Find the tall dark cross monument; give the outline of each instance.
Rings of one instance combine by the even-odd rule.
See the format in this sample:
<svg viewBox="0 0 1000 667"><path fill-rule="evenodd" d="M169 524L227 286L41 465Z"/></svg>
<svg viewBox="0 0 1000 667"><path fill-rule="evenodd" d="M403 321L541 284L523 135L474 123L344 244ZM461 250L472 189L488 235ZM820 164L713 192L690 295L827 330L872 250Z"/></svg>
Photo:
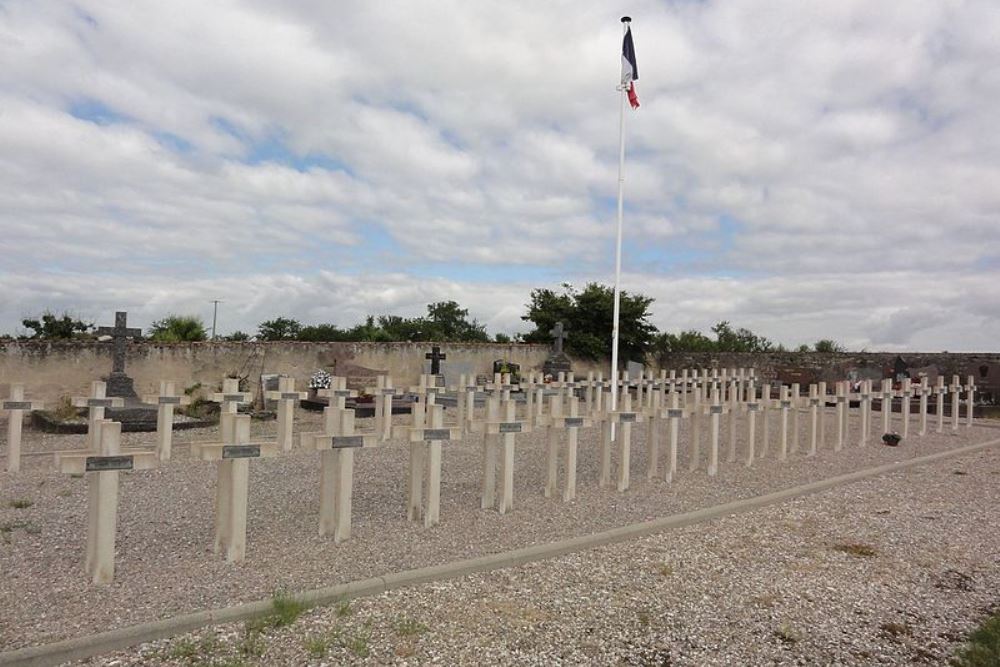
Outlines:
<svg viewBox="0 0 1000 667"><path fill-rule="evenodd" d="M430 374L436 376L439 384L443 379L441 376L441 366L440 362L447 358L446 354L441 353L440 347L435 345L436 346L432 346L432 351L425 354L425 359L431 360L430 370Z"/></svg>
<svg viewBox="0 0 1000 667"><path fill-rule="evenodd" d="M125 361L128 339L141 337L141 328L127 328L127 312L118 311L116 315L114 327L99 327L96 332L100 336L108 336L112 337L113 353L113 362L112 371L107 380L107 396L138 400L133 381L125 372Z"/></svg>
<svg viewBox="0 0 1000 667"><path fill-rule="evenodd" d="M561 321L556 323L552 330L548 333L553 337L553 350L543 365L543 374L557 379L559 372L569 373L572 369L571 361L568 356L563 352L563 342L567 336Z"/></svg>

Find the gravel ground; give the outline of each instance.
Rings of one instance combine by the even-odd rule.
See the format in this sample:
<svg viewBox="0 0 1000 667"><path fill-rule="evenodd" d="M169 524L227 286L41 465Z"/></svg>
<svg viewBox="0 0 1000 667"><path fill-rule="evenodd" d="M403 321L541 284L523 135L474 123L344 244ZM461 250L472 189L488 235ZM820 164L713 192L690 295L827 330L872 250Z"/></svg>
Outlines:
<svg viewBox="0 0 1000 667"><path fill-rule="evenodd" d="M249 635L242 624L220 626L92 661L104 665L176 664L230 660L269 665L394 664L505 665L594 664L653 665L891 665L946 664L965 634L1000 603L1000 451L993 449L860 482L757 511L514 568L413 587L306 612L294 624Z"/></svg>
<svg viewBox="0 0 1000 667"><path fill-rule="evenodd" d="M404 507L407 445L398 442L356 454L353 538L339 545L317 535L319 470L317 453L299 450L283 457L251 463L247 560L233 565L211 553L215 464L190 460L181 442L216 439L215 430L177 432L175 459L162 469L121 475L116 582L107 587L92 587L83 572L86 505L86 481L52 472L50 456L26 457L23 474L0 473L0 567L5 582L0 591L0 650L9 650L202 609L264 598L279 590L297 591L556 540L760 494L857 469L996 438L996 429L962 427L958 432L911 439L898 448L850 446L836 453L828 446L812 459L798 454L779 465L773 453L752 468L722 462L719 475L711 479L702 471L688 474L684 455L676 482L645 481L644 427L633 430L632 487L626 494L598 488L597 433L592 429L581 433L577 501L567 504L543 497L545 433L537 432L518 437L514 512L505 516L479 509L480 436L445 445L440 526L427 530L406 521ZM80 447L84 436L59 436L26 431L26 452ZM299 428L317 431L320 416L299 411ZM154 434L124 434L125 446L152 443ZM255 422L255 436L274 436L274 422ZM834 433L832 411L827 417L828 442ZM777 438L777 420L772 421L771 436ZM703 453L707 448L707 428L703 433ZM802 419L803 445L808 420Z"/></svg>

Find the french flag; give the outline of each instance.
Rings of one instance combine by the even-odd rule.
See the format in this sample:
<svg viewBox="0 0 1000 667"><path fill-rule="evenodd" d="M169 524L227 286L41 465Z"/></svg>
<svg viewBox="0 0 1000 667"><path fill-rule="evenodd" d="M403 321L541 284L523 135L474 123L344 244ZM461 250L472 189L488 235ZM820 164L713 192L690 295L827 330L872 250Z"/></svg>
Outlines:
<svg viewBox="0 0 1000 667"><path fill-rule="evenodd" d="M622 54L622 69L621 84L623 89L627 89L628 98L630 104L633 109L639 108L640 104L635 89L634 82L639 79L632 36L629 21L622 20L627 23L623 41Z"/></svg>

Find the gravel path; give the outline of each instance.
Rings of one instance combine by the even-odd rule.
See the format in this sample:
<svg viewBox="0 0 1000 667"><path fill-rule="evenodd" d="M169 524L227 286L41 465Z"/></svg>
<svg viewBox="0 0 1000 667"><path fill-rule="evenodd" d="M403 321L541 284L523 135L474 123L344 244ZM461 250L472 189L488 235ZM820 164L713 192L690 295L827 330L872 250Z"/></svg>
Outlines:
<svg viewBox="0 0 1000 667"><path fill-rule="evenodd" d="M356 454L353 538L339 546L317 535L318 454L299 450L288 456L251 463L247 561L232 565L211 553L215 464L191 461L181 445L169 466L152 471L121 475L116 582L108 587L93 587L85 578L82 565L85 535L86 489L84 480L51 472L49 457L26 457L22 475L0 474L0 542L0 571L5 579L0 591L0 651L39 644L187 612L264 598L279 590L297 591L556 540L769 492L845 472L999 437L996 429L962 427L958 433L912 438L899 448L849 446L840 453L827 448L810 460L798 453L779 466L772 454L752 468L723 463L716 479L702 472L688 473L683 455L680 476L673 484L645 481L644 427L634 429L632 465L633 486L626 494L598 488L598 455L594 430L581 432L578 500L568 504L542 497L545 434L538 432L518 437L514 513L505 516L479 509L480 436L445 445L440 526L429 530L405 521L404 502L407 446L401 442ZM42 451L79 446L83 436L56 436L27 432L25 451ZM214 430L177 432L175 442L216 439ZM300 412L298 427L316 431L319 416ZM154 434L125 434L124 445L152 443ZM255 436L273 436L273 421L253 424ZM830 413L827 428L828 441L834 432ZM32 503L23 509L11 506L21 500ZM707 447L707 432L703 432L703 453ZM802 419L803 444L807 420ZM770 432L777 437L776 419Z"/></svg>
<svg viewBox="0 0 1000 667"><path fill-rule="evenodd" d="M177 664L240 658L251 664L283 665L362 664L537 665L566 664L685 665L888 665L945 664L965 634L1000 603L1000 451L990 450L861 482L761 510L523 566L410 588L307 612L292 625L248 636L243 625L219 626L95 661L103 665Z"/></svg>

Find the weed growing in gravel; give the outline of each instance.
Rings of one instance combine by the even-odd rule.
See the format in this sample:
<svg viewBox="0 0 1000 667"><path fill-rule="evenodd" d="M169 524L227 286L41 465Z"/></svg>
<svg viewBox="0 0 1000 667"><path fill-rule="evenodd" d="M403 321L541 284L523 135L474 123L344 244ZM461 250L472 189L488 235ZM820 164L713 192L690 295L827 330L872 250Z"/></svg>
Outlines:
<svg viewBox="0 0 1000 667"><path fill-rule="evenodd" d="M834 546L833 549L855 557L871 558L878 555L877 550L872 546L860 543L842 543Z"/></svg>
<svg viewBox="0 0 1000 667"><path fill-rule="evenodd" d="M29 499L13 499L8 503L11 508L18 509L26 509L31 507L34 503Z"/></svg>
<svg viewBox="0 0 1000 667"><path fill-rule="evenodd" d="M266 642L261 632L257 630L249 628L245 628L243 640L239 648L241 656L249 658L260 657L266 651Z"/></svg>
<svg viewBox="0 0 1000 667"><path fill-rule="evenodd" d="M428 627L422 623L408 618L401 618L396 625L396 632L401 636L413 636L422 634L428 631Z"/></svg>
<svg viewBox="0 0 1000 667"><path fill-rule="evenodd" d="M11 544L11 535L15 529L23 529L25 533L34 535L41 533L41 528L29 521L15 521L0 524L0 539L7 544Z"/></svg>
<svg viewBox="0 0 1000 667"><path fill-rule="evenodd" d="M958 652L952 663L957 667L995 667L1000 664L1000 611L988 618L974 631L968 636L966 643Z"/></svg>
<svg viewBox="0 0 1000 667"><path fill-rule="evenodd" d="M673 576L674 572L673 566L665 562L659 565L658 571L661 576L666 577Z"/></svg>
<svg viewBox="0 0 1000 667"><path fill-rule="evenodd" d="M887 622L880 625L880 630L883 635L893 638L897 638L905 636L912 636L913 632L911 627L904 623Z"/></svg>
<svg viewBox="0 0 1000 667"><path fill-rule="evenodd" d="M350 600L343 599L337 603L336 610L336 616L342 618L350 615L351 611Z"/></svg>
<svg viewBox="0 0 1000 667"><path fill-rule="evenodd" d="M184 660L192 663L198 657L200 652L198 644L194 641L190 639L181 639L172 646L168 653L168 658L176 660Z"/></svg>
<svg viewBox="0 0 1000 667"><path fill-rule="evenodd" d="M637 618L639 622L642 626L648 627L650 625L651 617L649 611L645 610L642 610L637 613Z"/></svg>
<svg viewBox="0 0 1000 667"><path fill-rule="evenodd" d="M798 643L802 638L801 633L787 624L783 624L778 629L774 631L774 635L783 643L787 645L792 645Z"/></svg>
<svg viewBox="0 0 1000 667"><path fill-rule="evenodd" d="M340 641L340 645L348 650L356 656L361 658L368 657L370 653L369 642L372 634L370 628L367 633L358 632L357 634L349 634L343 637Z"/></svg>
<svg viewBox="0 0 1000 667"><path fill-rule="evenodd" d="M58 400L56 406L52 409L51 413L58 421L66 421L75 418L78 414L78 410L72 403L71 397L67 396L61 396Z"/></svg>
<svg viewBox="0 0 1000 667"><path fill-rule="evenodd" d="M282 627L292 624L305 610L305 605L300 601L282 592L277 592L272 599L272 603L273 611L271 623L271 627Z"/></svg>
<svg viewBox="0 0 1000 667"><path fill-rule="evenodd" d="M304 647L308 654L313 658L324 658L329 650L330 643L327 638L320 636L308 636L304 642Z"/></svg>

